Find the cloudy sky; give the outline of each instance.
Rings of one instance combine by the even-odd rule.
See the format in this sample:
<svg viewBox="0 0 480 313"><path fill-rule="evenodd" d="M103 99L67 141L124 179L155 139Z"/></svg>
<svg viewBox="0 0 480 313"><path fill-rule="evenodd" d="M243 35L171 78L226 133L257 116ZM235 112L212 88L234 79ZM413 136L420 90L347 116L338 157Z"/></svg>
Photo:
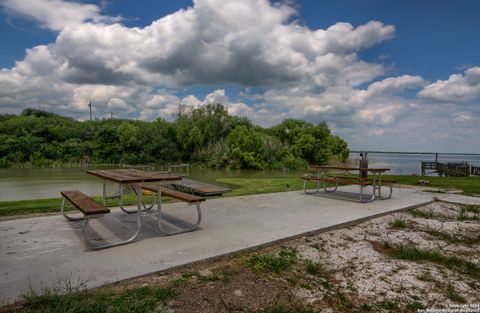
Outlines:
<svg viewBox="0 0 480 313"><path fill-rule="evenodd" d="M95 117L102 118L108 116L146 120L153 120L159 117L170 120L180 105L199 106L214 102L225 104L231 114L245 116L265 128L288 118L306 119L313 122L326 121L334 132L347 140L352 150L462 152L480 153L480 0L402 0L349 0L299 0L277 1L257 0L162 0L128 1L0 0L0 113L18 113L26 107L34 107L81 119L88 119L88 102L92 101Z"/></svg>

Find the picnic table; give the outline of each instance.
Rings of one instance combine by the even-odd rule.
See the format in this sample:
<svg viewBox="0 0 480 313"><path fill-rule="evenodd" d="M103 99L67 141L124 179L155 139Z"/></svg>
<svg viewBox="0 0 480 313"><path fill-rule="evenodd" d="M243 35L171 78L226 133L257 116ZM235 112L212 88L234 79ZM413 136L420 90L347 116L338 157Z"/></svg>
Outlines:
<svg viewBox="0 0 480 313"><path fill-rule="evenodd" d="M382 174L390 170L389 168L350 167L336 166L310 165L310 172L302 176L304 183L304 192L307 194L318 194L329 195L334 193L341 198L348 200L358 201L363 203L372 201L376 199L390 199L393 191L392 185L395 181L390 181L382 180ZM337 191L339 185L358 185L360 189L358 193L354 193L342 191ZM388 196L382 196L382 183L390 188ZM307 189L307 182L316 182L316 190L311 191ZM370 186L372 187L372 194L368 194L364 193L364 189ZM322 184L324 192L319 191ZM328 187L327 184L333 185L333 187ZM368 176L369 172L371 175L370 179Z"/></svg>
<svg viewBox="0 0 480 313"><path fill-rule="evenodd" d="M201 220L201 212L199 204L204 198L192 195L185 195L184 193L168 190L162 187L162 183L180 180L180 176L162 172L148 172L136 169L114 169L110 170L91 170L86 173L95 176L103 180L103 206L93 200L79 191L62 191L63 200L61 210L64 216L69 220L85 220L84 229L84 237L87 243L94 249L102 249L126 244L135 241L139 235L142 229L142 215L147 214L156 215L159 230L163 232L162 225L161 196L163 194L180 199L191 204L196 204L198 217L196 223L190 228L172 233L168 233L162 232L166 235L176 234L181 232L190 231L197 229ZM110 213L110 209L106 208L107 190L106 185L107 181L113 182L119 184L119 202L120 208L127 214L137 213L137 230L130 238L113 243L95 244L87 238L87 227L89 219L101 217L106 214ZM122 201L123 189L127 187L131 188L137 196L137 206L136 210L128 210L122 206ZM150 211L154 204L153 200L151 206L147 208L142 201L143 188L154 192L157 196L157 209ZM72 217L67 215L64 211L65 201L70 201L73 205L83 213L83 217Z"/></svg>

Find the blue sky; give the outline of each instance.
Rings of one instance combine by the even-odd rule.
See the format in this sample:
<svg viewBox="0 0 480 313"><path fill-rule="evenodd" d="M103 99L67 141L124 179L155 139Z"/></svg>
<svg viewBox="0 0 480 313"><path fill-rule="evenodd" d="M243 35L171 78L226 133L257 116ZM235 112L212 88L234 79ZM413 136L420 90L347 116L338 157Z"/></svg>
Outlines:
<svg viewBox="0 0 480 313"><path fill-rule="evenodd" d="M216 0L177 1L163 0L135 2L127 1L0 0L0 113L18 113L26 107L36 107L80 119L88 118L87 103L92 100L96 117L103 118L112 112L116 117L150 120L160 117L171 120L179 105L197 107L210 102L219 102L227 105L231 114L246 116L262 126L271 126L286 118L301 118L316 122L325 120L335 133L346 139L354 150L467 152L480 153L480 27L480 1L468 1L277 1L250 0L238 1Z"/></svg>

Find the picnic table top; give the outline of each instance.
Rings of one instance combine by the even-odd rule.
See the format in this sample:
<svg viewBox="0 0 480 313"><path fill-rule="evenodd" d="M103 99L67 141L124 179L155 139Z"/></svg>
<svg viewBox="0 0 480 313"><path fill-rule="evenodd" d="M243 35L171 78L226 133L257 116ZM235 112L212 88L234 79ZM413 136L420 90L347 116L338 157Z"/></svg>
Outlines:
<svg viewBox="0 0 480 313"><path fill-rule="evenodd" d="M366 172L364 171L374 172L378 172L380 173L385 172L390 170L390 168L373 168L369 167L367 168L353 167L333 166L316 165L312 165L311 164L310 169L321 170L334 170L355 171L361 171Z"/></svg>
<svg viewBox="0 0 480 313"><path fill-rule="evenodd" d="M90 170L85 173L122 184L135 183L149 182L166 181L171 181L180 180L181 176L163 172L149 172L136 169L113 169L109 170Z"/></svg>

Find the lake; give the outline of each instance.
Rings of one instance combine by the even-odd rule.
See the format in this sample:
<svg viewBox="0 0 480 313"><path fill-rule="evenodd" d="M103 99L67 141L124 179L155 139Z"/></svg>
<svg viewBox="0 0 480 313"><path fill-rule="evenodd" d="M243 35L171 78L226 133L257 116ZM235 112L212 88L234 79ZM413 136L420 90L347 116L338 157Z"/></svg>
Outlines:
<svg viewBox="0 0 480 313"><path fill-rule="evenodd" d="M0 168L0 201L59 197L59 190L78 189L90 195L101 195L102 181L94 176L85 174L85 170L78 168ZM368 153L369 167L386 167L391 169L390 173L402 175L420 174L421 161L435 161L435 155L429 154L374 153ZM214 183L217 178L236 177L300 177L304 171L249 171L208 169L196 166L191 168L189 178ZM480 155L468 155L440 154L438 161L443 162L459 162L466 161L474 165L480 166ZM354 162L360 158L358 153L351 153L350 159ZM114 192L115 184L109 184L109 192Z"/></svg>
<svg viewBox="0 0 480 313"><path fill-rule="evenodd" d="M421 161L435 161L435 154L419 154L397 153L368 153L369 167L385 167L391 169L390 174L403 175L421 174ZM476 166L480 166L480 154L438 154L438 161L444 163L459 163L465 161ZM349 157L352 160L360 159L359 153L351 153Z"/></svg>

